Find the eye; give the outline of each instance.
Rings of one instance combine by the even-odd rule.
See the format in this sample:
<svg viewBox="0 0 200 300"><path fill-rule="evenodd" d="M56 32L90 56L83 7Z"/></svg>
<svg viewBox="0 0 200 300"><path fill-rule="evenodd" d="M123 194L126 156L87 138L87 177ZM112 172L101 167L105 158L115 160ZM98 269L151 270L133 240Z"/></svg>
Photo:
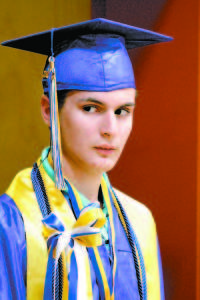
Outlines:
<svg viewBox="0 0 200 300"><path fill-rule="evenodd" d="M130 112L130 111L126 109L122 108L120 108L116 110L115 113L117 115L121 116L125 116L131 113Z"/></svg>
<svg viewBox="0 0 200 300"><path fill-rule="evenodd" d="M90 113L93 113L98 111L98 107L97 107L93 105L85 105L87 106L83 106L83 110Z"/></svg>

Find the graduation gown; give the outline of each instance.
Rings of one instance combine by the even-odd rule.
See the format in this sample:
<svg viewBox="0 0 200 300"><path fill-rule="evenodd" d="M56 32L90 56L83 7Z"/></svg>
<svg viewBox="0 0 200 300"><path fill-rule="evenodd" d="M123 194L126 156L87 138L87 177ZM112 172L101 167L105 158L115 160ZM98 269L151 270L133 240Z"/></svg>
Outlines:
<svg viewBox="0 0 200 300"><path fill-rule="evenodd" d="M46 242L43 231L42 217L33 188L31 180L31 169L26 169L17 174L6 193L0 197L0 291L0 299L8 300L24 300L43 299L45 277L48 257ZM151 213L145 206L117 190L115 190L128 217L137 238L144 262L144 270L142 270L145 276L146 300L164 300L163 283L160 257L155 224ZM115 233L116 233L116 249L117 265L114 289L114 299L140 300L136 270L131 248L116 209L113 209ZM54 183L44 171L44 180L53 209L64 223L69 224L72 213L62 193L56 189ZM101 292L97 282L96 274L92 262L90 262L90 270L92 286L92 294L94 300L101 299ZM111 259L104 245L98 247L107 276L110 277L112 265Z"/></svg>

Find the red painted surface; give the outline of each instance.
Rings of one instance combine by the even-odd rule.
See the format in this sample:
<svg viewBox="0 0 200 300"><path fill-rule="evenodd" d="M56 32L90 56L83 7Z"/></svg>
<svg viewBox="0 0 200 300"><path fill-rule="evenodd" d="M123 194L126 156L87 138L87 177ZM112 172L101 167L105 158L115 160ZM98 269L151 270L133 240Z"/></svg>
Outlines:
<svg viewBox="0 0 200 300"><path fill-rule="evenodd" d="M197 71L198 14L198 5L197 0L188 1L184 0L168 1L152 29L175 37L172 43L150 46L141 51L138 60L134 63L138 94L134 129L130 140L119 164L110 175L113 184L119 188L147 205L152 211L157 223L163 261L165 284L166 300L196 300L196 278L196 219L197 197L196 193L197 181ZM130 14L137 13L127 9L120 9L120 19L113 16L119 16L120 1L108 0L106 8L106 17L112 16L117 21L122 21L130 20ZM123 0L123 7L127 7L125 3L130 1Z"/></svg>

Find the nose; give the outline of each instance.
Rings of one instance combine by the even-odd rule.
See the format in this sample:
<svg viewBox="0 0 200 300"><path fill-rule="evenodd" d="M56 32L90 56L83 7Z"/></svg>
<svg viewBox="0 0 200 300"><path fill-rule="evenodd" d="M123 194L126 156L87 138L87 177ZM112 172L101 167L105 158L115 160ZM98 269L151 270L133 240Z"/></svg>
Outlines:
<svg viewBox="0 0 200 300"><path fill-rule="evenodd" d="M115 135L117 132L117 121L115 113L112 111L106 111L102 117L101 130L101 135L105 137L110 137L115 136Z"/></svg>

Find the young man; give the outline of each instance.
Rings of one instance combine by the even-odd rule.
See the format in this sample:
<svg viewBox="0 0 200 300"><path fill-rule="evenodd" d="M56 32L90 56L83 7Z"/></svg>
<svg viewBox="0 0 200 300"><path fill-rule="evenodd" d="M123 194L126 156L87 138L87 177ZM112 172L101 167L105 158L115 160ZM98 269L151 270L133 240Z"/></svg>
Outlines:
<svg viewBox="0 0 200 300"><path fill-rule="evenodd" d="M0 298L5 300L10 299L89 299L130 299L137 300L141 299L156 300L164 299L159 251L154 221L149 210L143 205L112 187L106 173L114 167L122 152L131 131L135 101L135 83L132 67L126 49L170 40L170 38L156 33L103 19L97 19L2 43L3 45L48 55L43 78L44 94L41 99L41 107L43 118L51 131L51 147L44 150L41 156L32 168L21 171L14 179L7 191L0 199L0 226L1 230L0 251Z"/></svg>

